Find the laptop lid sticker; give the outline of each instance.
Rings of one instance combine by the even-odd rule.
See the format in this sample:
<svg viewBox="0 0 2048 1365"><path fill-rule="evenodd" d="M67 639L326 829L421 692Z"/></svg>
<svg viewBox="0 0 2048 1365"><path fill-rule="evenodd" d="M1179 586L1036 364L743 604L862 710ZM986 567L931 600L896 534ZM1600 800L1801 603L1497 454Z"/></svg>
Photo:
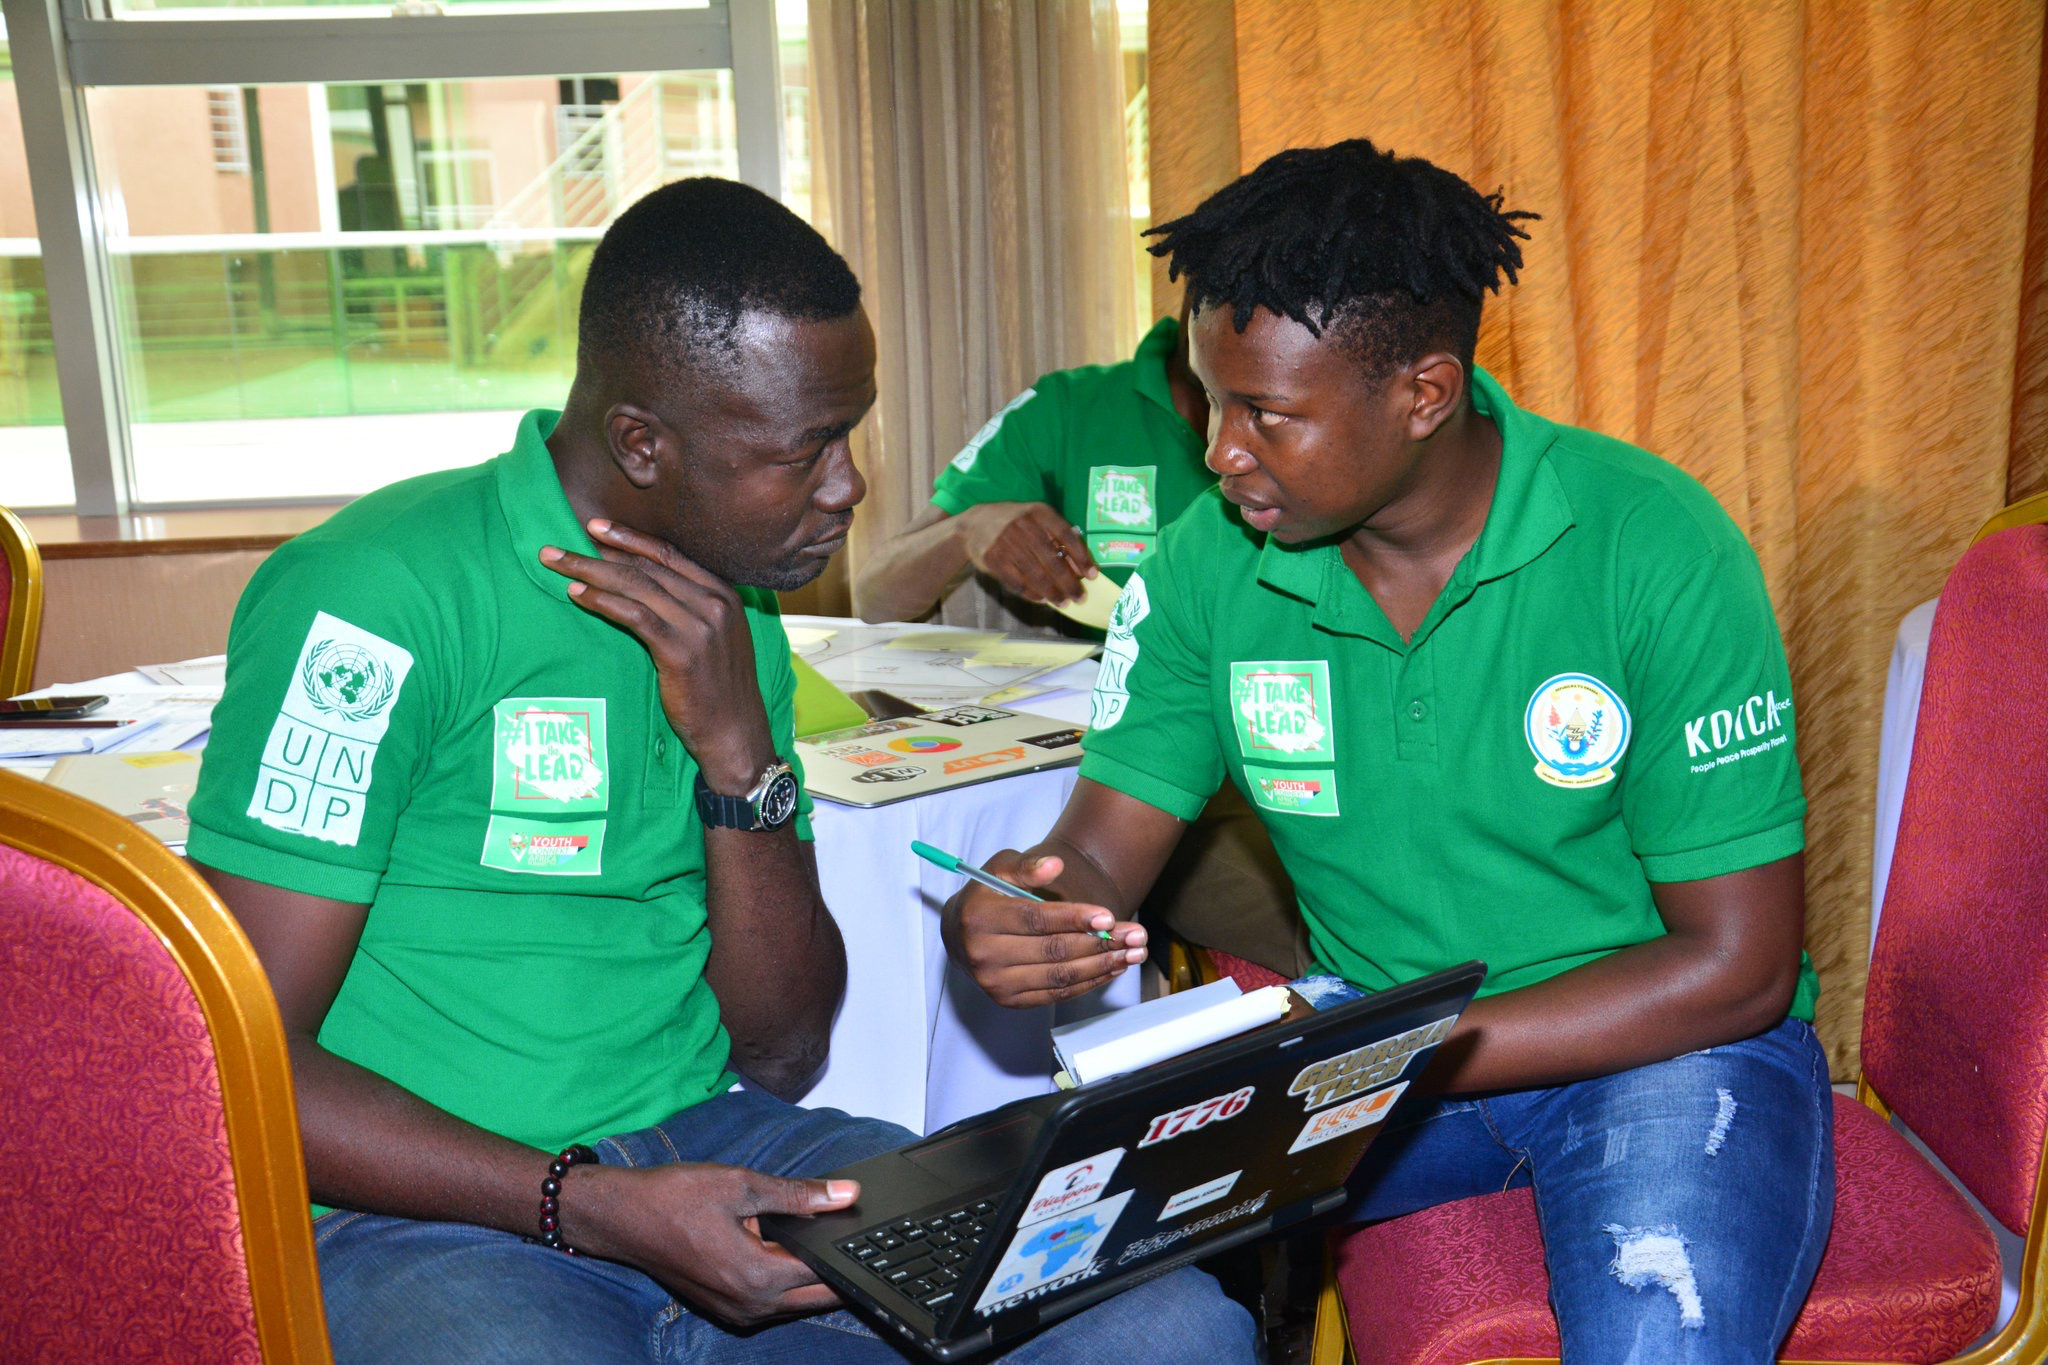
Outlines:
<svg viewBox="0 0 2048 1365"><path fill-rule="evenodd" d="M1212 1097L1151 1118L1146 1132L1136 1145L1141 1149L1202 1129L1211 1123L1232 1118L1249 1106L1256 1092L1254 1086L1246 1086L1236 1091Z"/></svg>
<svg viewBox="0 0 2048 1365"><path fill-rule="evenodd" d="M1310 1112L1396 1079L1405 1069L1409 1060L1417 1053L1442 1041L1455 1025L1458 1015L1451 1015L1375 1043L1368 1044L1306 1066L1296 1076L1288 1089L1288 1095L1305 1095L1304 1108Z"/></svg>
<svg viewBox="0 0 2048 1365"><path fill-rule="evenodd" d="M1020 1226L975 1305L977 1312L986 1317L1102 1273L1096 1258L1133 1192L1126 1190L1114 1196L1041 1221Z"/></svg>
<svg viewBox="0 0 2048 1365"><path fill-rule="evenodd" d="M1019 1219L1019 1227L1026 1226L1069 1211L1099 1199L1128 1149L1118 1147L1054 1169L1042 1178Z"/></svg>
<svg viewBox="0 0 2048 1365"><path fill-rule="evenodd" d="M1242 1169L1179 1192L1170 1197L1155 1221L1163 1222L1191 1210L1219 1200L1229 1194L1243 1174Z"/></svg>
<svg viewBox="0 0 2048 1365"><path fill-rule="evenodd" d="M1286 1153L1292 1155L1382 1121L1408 1085L1407 1081L1311 1115Z"/></svg>

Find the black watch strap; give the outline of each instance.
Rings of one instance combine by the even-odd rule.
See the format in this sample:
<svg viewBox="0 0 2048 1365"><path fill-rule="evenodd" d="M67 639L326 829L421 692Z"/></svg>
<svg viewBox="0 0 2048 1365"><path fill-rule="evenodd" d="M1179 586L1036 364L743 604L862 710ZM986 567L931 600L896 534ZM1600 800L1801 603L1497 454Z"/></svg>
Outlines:
<svg viewBox="0 0 2048 1365"><path fill-rule="evenodd" d="M733 796L722 795L710 789L699 772L695 779L695 798L699 813L706 827L748 829L756 824L753 804L745 795Z"/></svg>
<svg viewBox="0 0 2048 1365"><path fill-rule="evenodd" d="M700 816L707 828L724 828L748 831L775 831L786 825L794 817L798 795L797 780L788 764L778 759L767 767L753 788L743 795L729 796L720 794L707 787L700 770L695 778L695 797Z"/></svg>

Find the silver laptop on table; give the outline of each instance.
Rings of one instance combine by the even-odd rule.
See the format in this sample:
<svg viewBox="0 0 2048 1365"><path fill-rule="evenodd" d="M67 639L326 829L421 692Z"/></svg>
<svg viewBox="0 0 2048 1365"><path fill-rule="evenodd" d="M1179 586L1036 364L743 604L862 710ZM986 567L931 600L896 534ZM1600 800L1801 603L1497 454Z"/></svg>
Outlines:
<svg viewBox="0 0 2048 1365"><path fill-rule="evenodd" d="M879 720L798 740L796 746L812 796L848 806L872 807L1018 773L1079 764L1083 729L1051 718L980 705L960 705L909 717Z"/></svg>

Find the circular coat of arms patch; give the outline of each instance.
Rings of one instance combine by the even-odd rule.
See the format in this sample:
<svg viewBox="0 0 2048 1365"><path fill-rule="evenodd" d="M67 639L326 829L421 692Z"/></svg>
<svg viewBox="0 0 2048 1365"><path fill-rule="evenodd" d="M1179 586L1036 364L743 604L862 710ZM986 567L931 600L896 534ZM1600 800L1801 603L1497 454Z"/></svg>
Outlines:
<svg viewBox="0 0 2048 1365"><path fill-rule="evenodd" d="M1525 716L1525 736L1537 763L1534 771L1542 781L1565 789L1599 786L1615 778L1614 768L1629 744L1631 722L1629 712L1614 691L1598 679L1578 672L1555 675L1541 684L1530 699Z"/></svg>

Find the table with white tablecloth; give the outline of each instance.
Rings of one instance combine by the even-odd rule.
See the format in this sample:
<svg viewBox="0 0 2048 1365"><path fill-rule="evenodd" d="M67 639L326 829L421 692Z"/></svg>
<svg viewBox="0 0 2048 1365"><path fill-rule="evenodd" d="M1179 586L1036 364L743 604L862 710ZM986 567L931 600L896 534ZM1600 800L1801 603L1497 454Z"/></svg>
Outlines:
<svg viewBox="0 0 2048 1365"><path fill-rule="evenodd" d="M922 1133L1013 1099L1048 1091L1053 1069L1049 1032L1053 1024L1138 1000L1140 973L1129 970L1107 990L1061 1007L1018 1010L999 1008L947 960L939 934L939 909L961 881L912 855L909 842L915 838L981 864L1003 847L1027 847L1049 831L1078 775L1072 767L1010 776L879 807L854 808L817 801L813 821L821 884L847 948L847 992L833 1027L828 1064L802 1102L886 1118ZM107 715L140 706L150 695L174 695L162 678L138 671L46 689L54 693L113 693L117 698ZM48 759L16 759L4 764L38 777L51 765Z"/></svg>
<svg viewBox="0 0 2048 1365"><path fill-rule="evenodd" d="M912 838L981 863L1001 849L1027 847L1049 830L1078 774L1067 768L1022 774L867 810L817 803L812 822L825 897L847 945L847 994L833 1029L827 1069L801 1102L880 1116L921 1132L1049 1088L1053 1065L1049 1037L1052 1024L1138 1000L1139 972L1129 970L1105 991L1062 1007L1015 1010L996 1006L946 956L940 938L940 908L962 880L911 855Z"/></svg>

